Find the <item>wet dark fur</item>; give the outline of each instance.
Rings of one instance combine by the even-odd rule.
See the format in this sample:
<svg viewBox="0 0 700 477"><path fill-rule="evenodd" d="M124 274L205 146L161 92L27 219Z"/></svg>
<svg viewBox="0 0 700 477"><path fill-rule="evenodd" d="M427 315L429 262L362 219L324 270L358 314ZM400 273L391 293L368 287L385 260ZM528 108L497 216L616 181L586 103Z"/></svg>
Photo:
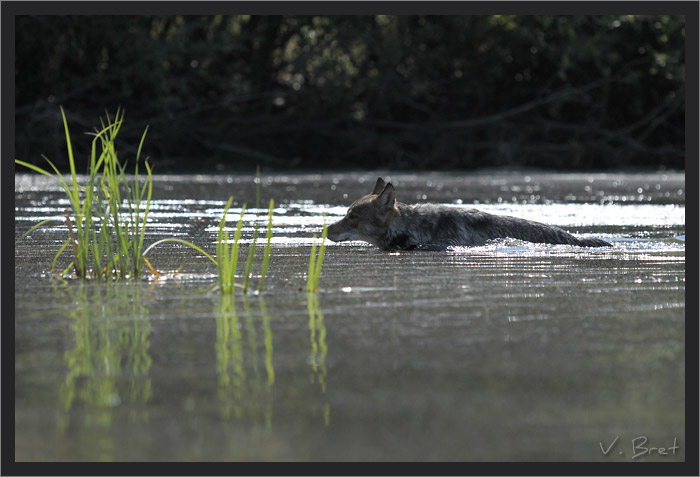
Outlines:
<svg viewBox="0 0 700 477"><path fill-rule="evenodd" d="M432 204L424 204L408 205L397 202L396 207L400 213L402 226L388 230L385 236L381 238L379 246L384 249L410 249L414 247L439 246L473 246L482 245L489 240L500 238L512 238L537 243L564 244L593 247L607 246L611 244L599 239L580 239L557 227L514 217L489 214L475 209L458 208ZM420 229L422 235L427 238L417 243L415 229Z"/></svg>
<svg viewBox="0 0 700 477"><path fill-rule="evenodd" d="M611 246L601 239L580 239L557 227L514 217L489 214L475 209L451 207L433 204L408 205L395 201L393 186L379 178L372 193L360 199L351 205L345 217L328 228L328 238L335 241L352 240L362 240L376 245L385 250L443 249L449 246L481 246L489 240L500 238L512 238L537 243L562 244L591 247Z"/></svg>

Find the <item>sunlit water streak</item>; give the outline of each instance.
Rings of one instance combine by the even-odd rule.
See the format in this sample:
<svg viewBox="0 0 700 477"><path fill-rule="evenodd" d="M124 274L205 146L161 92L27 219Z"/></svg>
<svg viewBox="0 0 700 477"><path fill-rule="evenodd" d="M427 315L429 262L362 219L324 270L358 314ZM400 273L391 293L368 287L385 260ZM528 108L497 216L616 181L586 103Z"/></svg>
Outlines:
<svg viewBox="0 0 700 477"><path fill-rule="evenodd" d="M597 230L593 232L574 233L582 237L599 237L611 242L614 252L636 254L648 252L684 252L685 234L680 234L659 238L644 237L644 229L657 229L685 227L685 206L669 204L609 204L486 204L466 205L444 204L452 207L475 208L493 214L514 216L560 226ZM218 226L224 211L225 202L212 200L152 200L148 217L147 237L158 237L164 234L176 237L190 236L196 227L198 238L211 243L218 232ZM279 205L273 209L273 234L271 245L277 247L293 247L310 245L318 241L313 235L319 235L324 222L329 225L343 217L348 207L297 201ZM479 247L451 247L448 253L475 254L519 254L523 255L550 254L557 255L577 253L581 247L535 244L514 240L501 240ZM66 231L64 212L71 205L67 199L60 198L40 205L35 200L16 208L16 219L21 228L54 216L57 220L45 227L48 232ZM247 208L243 218L241 244L251 243L256 220L259 232L267 226L267 209ZM243 209L239 206L229 209L225 229L232 233ZM328 246L368 246L361 242L334 243L329 241ZM611 253L610 248L586 250L593 256ZM633 228L637 232L617 232L623 228Z"/></svg>

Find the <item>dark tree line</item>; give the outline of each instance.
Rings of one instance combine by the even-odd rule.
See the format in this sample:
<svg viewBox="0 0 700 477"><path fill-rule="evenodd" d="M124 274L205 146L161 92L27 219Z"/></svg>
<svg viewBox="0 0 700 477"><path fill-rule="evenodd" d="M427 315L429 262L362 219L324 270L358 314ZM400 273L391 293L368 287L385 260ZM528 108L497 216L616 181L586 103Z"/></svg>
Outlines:
<svg viewBox="0 0 700 477"><path fill-rule="evenodd" d="M570 169L650 167L684 168L685 20L678 16L352 16L326 17L274 16L24 16L16 19L16 157L38 163L42 153L65 165L66 155L59 105L65 107L76 147L85 159L90 140L79 133L93 130L106 110L126 109L126 121L120 135L123 152L135 151L146 124L151 125L145 146L158 172L214 167L250 170L257 164L270 168L331 168L460 169L488 166L534 166Z"/></svg>

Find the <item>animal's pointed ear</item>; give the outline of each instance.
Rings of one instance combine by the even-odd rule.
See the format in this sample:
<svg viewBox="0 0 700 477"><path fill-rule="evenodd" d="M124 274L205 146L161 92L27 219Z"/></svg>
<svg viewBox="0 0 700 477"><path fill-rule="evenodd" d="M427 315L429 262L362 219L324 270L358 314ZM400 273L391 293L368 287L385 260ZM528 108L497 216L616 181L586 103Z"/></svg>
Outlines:
<svg viewBox="0 0 700 477"><path fill-rule="evenodd" d="M386 184L384 180L380 177L379 176L372 192L372 194L377 195L381 193L384 189Z"/></svg>
<svg viewBox="0 0 700 477"><path fill-rule="evenodd" d="M393 208L395 205L395 189L391 183L387 183L381 193L378 197L377 200L379 204L386 208Z"/></svg>

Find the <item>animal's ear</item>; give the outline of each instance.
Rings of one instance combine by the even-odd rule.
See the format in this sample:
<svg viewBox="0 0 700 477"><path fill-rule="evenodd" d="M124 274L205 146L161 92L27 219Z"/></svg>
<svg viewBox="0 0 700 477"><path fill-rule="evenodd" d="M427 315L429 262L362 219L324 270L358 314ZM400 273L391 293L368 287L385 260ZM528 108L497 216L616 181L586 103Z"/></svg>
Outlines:
<svg viewBox="0 0 700 477"><path fill-rule="evenodd" d="M377 195L381 193L384 189L386 184L384 180L380 177L379 176L372 192L372 194Z"/></svg>
<svg viewBox="0 0 700 477"><path fill-rule="evenodd" d="M387 183L382 191L379 195L377 199L378 203L384 207L389 208L393 208L395 205L395 191L393 186L391 183Z"/></svg>

